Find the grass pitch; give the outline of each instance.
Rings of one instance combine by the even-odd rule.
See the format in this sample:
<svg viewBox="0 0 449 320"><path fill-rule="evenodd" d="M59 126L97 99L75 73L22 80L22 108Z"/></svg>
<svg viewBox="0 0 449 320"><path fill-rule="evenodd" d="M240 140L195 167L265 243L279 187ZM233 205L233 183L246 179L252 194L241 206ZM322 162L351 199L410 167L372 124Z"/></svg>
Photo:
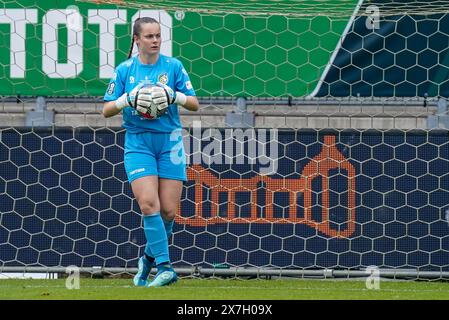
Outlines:
<svg viewBox="0 0 449 320"><path fill-rule="evenodd" d="M157 288L147 288L133 287L131 279L102 279L80 278L80 289L68 290L65 285L66 279L48 280L38 280L34 279L20 280L12 279L0 280L0 300L43 300L142 300L284 300L386 300L408 300L412 299L427 300L449 300L449 283L445 282L401 281L380 281L380 290L370 290L366 288L365 281L349 280L315 280L293 279L256 280L218 279L182 279L175 284L167 287Z"/></svg>

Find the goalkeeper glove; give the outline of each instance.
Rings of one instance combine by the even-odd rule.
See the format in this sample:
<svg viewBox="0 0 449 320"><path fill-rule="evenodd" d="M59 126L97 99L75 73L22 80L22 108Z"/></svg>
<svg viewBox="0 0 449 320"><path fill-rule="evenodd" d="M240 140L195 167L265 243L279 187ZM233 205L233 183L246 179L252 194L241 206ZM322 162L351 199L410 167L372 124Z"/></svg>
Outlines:
<svg viewBox="0 0 449 320"><path fill-rule="evenodd" d="M165 92L164 88L158 86L154 86L150 89L152 89L151 95L152 97L152 101L158 108L159 109L163 109L167 108L170 103L169 102L168 97Z"/></svg>
<svg viewBox="0 0 449 320"><path fill-rule="evenodd" d="M129 106L134 107L137 94L139 90L143 85L144 84L138 84L130 93L126 93L126 92L115 101L116 108L119 110L123 110L124 108Z"/></svg>
<svg viewBox="0 0 449 320"><path fill-rule="evenodd" d="M168 109L168 104L160 98L155 99L154 94L159 91L153 86L151 87L145 87L139 90L137 95L136 106L136 110L143 114L147 118L156 119L163 115ZM158 88L162 90L162 88Z"/></svg>
<svg viewBox="0 0 449 320"><path fill-rule="evenodd" d="M149 107L151 104L151 88L146 87L141 83L136 86L131 92L125 93L120 97L116 100L115 104L117 109L121 110L129 106L137 110L141 107Z"/></svg>
<svg viewBox="0 0 449 320"><path fill-rule="evenodd" d="M187 98L183 93L174 91L168 86L159 82L158 81L157 85L153 88L153 92L152 96L155 103L157 103L156 101L163 103L165 102L169 105L175 103L179 105L185 105Z"/></svg>

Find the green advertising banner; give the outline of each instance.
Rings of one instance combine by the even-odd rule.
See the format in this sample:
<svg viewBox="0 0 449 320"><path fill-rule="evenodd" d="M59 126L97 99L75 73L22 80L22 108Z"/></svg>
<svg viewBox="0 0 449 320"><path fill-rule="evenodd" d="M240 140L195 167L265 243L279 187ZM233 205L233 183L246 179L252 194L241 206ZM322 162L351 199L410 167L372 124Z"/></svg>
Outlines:
<svg viewBox="0 0 449 320"><path fill-rule="evenodd" d="M115 67L126 59L130 49L132 21L141 16L153 16L161 22L163 42L161 53L178 57L184 64L198 95L204 97L229 97L233 96L266 97L304 96L313 92L333 54L351 17L340 18L323 16L303 17L276 15L212 14L196 12L130 8L111 4L101 4L64 0L21 0L13 2L3 0L0 9L0 96L102 96Z"/></svg>

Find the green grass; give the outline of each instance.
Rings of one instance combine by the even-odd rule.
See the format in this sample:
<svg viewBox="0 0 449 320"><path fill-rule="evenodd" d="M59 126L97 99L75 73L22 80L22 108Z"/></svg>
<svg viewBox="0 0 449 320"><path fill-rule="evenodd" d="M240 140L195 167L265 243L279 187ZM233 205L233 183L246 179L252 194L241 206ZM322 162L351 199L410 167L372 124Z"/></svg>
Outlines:
<svg viewBox="0 0 449 320"><path fill-rule="evenodd" d="M432 299L449 299L449 283L441 282L387 281L381 281L379 290L367 290L364 281L344 280L303 280L291 279L273 280L183 279L171 286L159 288L139 288L132 286L131 279L99 279L81 278L79 290L68 290L65 286L65 279L49 280L0 280L0 300L11 299L25 299L29 300L42 299L61 299L65 300L82 299L86 300L103 299L120 299L195 300L304 300L336 300L340 299L369 300L380 300L384 299L397 300L417 299L421 300Z"/></svg>

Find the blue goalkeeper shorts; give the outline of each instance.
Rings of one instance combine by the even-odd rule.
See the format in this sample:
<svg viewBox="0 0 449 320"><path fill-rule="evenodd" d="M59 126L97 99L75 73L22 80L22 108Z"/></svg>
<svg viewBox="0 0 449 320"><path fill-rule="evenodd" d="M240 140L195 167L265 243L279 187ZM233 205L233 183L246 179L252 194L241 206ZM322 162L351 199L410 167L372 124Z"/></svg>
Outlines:
<svg viewBox="0 0 449 320"><path fill-rule="evenodd" d="M125 147L124 164L128 179L130 183L139 178L146 176L156 175L161 178L176 180L186 181L186 159L182 136L182 131L178 131L170 133L154 132L132 133L127 131L125 137Z"/></svg>

